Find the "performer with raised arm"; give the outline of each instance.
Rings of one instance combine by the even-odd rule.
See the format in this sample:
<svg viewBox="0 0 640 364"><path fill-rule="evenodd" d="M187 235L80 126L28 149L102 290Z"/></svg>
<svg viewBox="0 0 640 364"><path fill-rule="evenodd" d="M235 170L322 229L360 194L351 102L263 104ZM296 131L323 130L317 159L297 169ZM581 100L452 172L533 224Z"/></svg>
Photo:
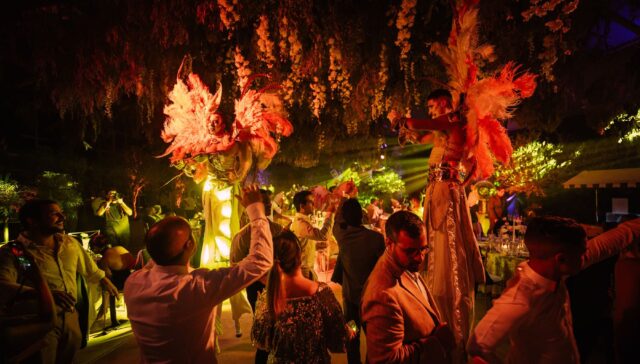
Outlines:
<svg viewBox="0 0 640 364"><path fill-rule="evenodd" d="M442 59L450 80L448 84L449 90L442 89L434 91L428 96L426 105L431 119L419 119L405 118L395 111L391 111L388 116L393 126L399 130L400 136L415 135L416 131L431 131L427 138L434 143L429 160L429 174L424 207L424 219L430 251L421 272L443 318L452 328L456 342L453 362L464 362L466 358L464 347L469 335L473 321L475 285L485 281L484 269L473 230L465 193L464 186L470 179L490 177L493 172L494 159L502 163L507 163L512 153L511 143L500 121L510 118L514 107L523 98L531 96L535 87L535 76L525 72L516 77L517 67L509 63L492 76L480 78L476 60L481 59L488 61L493 59L493 47L489 45L479 45L477 30L477 1L461 0L455 4L453 25L448 41L448 45L434 44L431 50ZM413 140L425 141L425 136Z"/></svg>

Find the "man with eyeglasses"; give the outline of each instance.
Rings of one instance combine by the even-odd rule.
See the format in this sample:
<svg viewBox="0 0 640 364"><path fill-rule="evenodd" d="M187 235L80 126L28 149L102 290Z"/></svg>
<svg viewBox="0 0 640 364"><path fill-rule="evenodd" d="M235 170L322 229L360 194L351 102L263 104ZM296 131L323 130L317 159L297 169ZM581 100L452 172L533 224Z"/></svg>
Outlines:
<svg viewBox="0 0 640 364"><path fill-rule="evenodd" d="M156 362L169 363L217 363L214 346L215 340L215 330L214 325L217 305L257 280L268 272L273 262L272 238L261 195L257 184L244 188L240 202L245 207L251 222L251 243L248 256L233 267L211 270L202 268L195 270L189 266L190 257L196 252L196 244L188 221L178 217L168 217L155 224L148 232L145 240L147 249L155 264L132 274L125 283L124 296L133 332L141 351L141 362L146 363Z"/></svg>
<svg viewBox="0 0 640 364"><path fill-rule="evenodd" d="M443 322L433 299L424 281L418 272L428 250L424 222L416 215L407 211L400 211L391 215L385 225L387 248L376 264L365 285L361 307L362 319L367 341L367 363L447 363L451 362L451 351L454 346L454 338L448 326Z"/></svg>

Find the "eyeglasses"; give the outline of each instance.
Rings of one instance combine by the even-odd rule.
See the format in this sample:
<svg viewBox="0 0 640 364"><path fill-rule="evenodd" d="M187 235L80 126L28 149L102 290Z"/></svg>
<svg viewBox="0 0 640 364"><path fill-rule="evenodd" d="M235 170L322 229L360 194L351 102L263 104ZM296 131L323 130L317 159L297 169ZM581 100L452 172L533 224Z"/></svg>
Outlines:
<svg viewBox="0 0 640 364"><path fill-rule="evenodd" d="M397 248L401 250L402 252L408 256L415 256L419 254L426 254L430 251L430 247L427 245L423 247L419 248L405 248L399 247L396 243Z"/></svg>

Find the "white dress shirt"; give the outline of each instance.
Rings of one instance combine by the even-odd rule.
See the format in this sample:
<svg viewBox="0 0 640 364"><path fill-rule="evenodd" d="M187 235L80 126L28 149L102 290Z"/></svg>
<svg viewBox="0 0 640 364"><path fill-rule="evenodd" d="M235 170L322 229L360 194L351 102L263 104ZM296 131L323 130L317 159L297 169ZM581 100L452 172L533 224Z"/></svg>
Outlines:
<svg viewBox="0 0 640 364"><path fill-rule="evenodd" d="M16 240L21 243L27 252L32 255L50 289L68 293L77 300L77 274L82 275L89 283L98 284L105 276L105 272L98 268L91 256L84 250L79 242L67 234L55 234L54 238L58 249L53 249L34 243L25 233L21 233ZM22 270L16 268L15 257L7 250L0 251L0 281L15 283L20 282L23 278ZM25 285L30 286L28 278Z"/></svg>
<svg viewBox="0 0 640 364"><path fill-rule="evenodd" d="M217 363L214 347L216 306L262 276L271 268L273 259L272 239L262 203L255 203L247 207L246 211L251 221L251 245L249 255L243 260L233 267L213 270L205 269L192 269L185 266L155 266L134 272L125 283L124 296L133 331L141 351L141 361L145 363Z"/></svg>
<svg viewBox="0 0 640 364"><path fill-rule="evenodd" d="M418 273L414 273L407 271L406 272L407 276L408 275L418 288L424 297L424 298L428 300L428 296L427 292L426 287Z"/></svg>
<svg viewBox="0 0 640 364"><path fill-rule="evenodd" d="M327 213L325 220L321 229L315 228L308 216L298 212L295 216L293 222L289 229L298 237L302 252L302 262L301 266L303 274L308 278L309 272L313 272L314 279L318 279L313 269L317 257L316 250L327 246L326 240L330 237L334 221L333 213Z"/></svg>
<svg viewBox="0 0 640 364"><path fill-rule="evenodd" d="M514 276L509 282L505 290L478 324L468 343L468 352L473 356L479 356L492 363L501 361L496 355L495 350L502 340L508 336L510 340L510 348L507 363L580 363L579 356L572 328L570 301L564 278L557 282L546 278L534 271L525 261L519 265ZM635 219L588 241L586 251L582 258L582 269L592 264L613 255L640 238L640 219Z"/></svg>

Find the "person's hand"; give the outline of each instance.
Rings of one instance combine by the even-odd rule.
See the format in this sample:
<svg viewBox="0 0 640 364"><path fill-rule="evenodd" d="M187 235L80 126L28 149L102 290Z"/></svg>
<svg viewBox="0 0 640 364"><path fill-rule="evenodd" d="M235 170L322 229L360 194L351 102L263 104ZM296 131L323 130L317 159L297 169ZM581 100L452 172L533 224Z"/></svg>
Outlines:
<svg viewBox="0 0 640 364"><path fill-rule="evenodd" d="M358 191L357 187L353 181L347 181L338 185L335 189L333 193L335 195L342 198L342 197L347 198L353 198L357 196L358 192Z"/></svg>
<svg viewBox="0 0 640 364"><path fill-rule="evenodd" d="M488 364L489 362L482 358L478 356L472 356L471 359L471 363L474 364Z"/></svg>
<svg viewBox="0 0 640 364"><path fill-rule="evenodd" d="M455 347L455 339L452 331L450 327L446 324L441 324L435 328L432 335L438 338L444 349L449 354Z"/></svg>
<svg viewBox="0 0 640 364"><path fill-rule="evenodd" d="M419 340L420 344L420 358L428 358L429 363L451 363L448 353L444 349L441 343L435 336L431 335L431 336ZM421 360L422 363L425 360Z"/></svg>
<svg viewBox="0 0 640 364"><path fill-rule="evenodd" d="M243 188L240 196L236 195L241 204L245 208L252 204L256 202L262 202L262 196L260 192L257 184L253 184Z"/></svg>
<svg viewBox="0 0 640 364"><path fill-rule="evenodd" d="M121 204L125 203L124 202L122 198L118 198L117 200L116 198L116 203Z"/></svg>
<svg viewBox="0 0 640 364"><path fill-rule="evenodd" d="M356 338L357 330L354 330L351 326L350 327L348 322L345 326L347 333L347 337L348 341L354 340Z"/></svg>
<svg viewBox="0 0 640 364"><path fill-rule="evenodd" d="M392 128L393 129L395 129L396 126L400 118L401 120L402 116L399 112L395 110L391 110L387 115L388 120L391 122Z"/></svg>
<svg viewBox="0 0 640 364"><path fill-rule="evenodd" d="M54 299L55 303L65 311L70 312L75 312L75 300L69 293L62 291L56 290L52 290L51 292Z"/></svg>
<svg viewBox="0 0 640 364"><path fill-rule="evenodd" d="M328 200L327 207L325 210L327 213L333 213L337 210L337 206L338 206L340 202L340 198L334 195L330 195Z"/></svg>
<svg viewBox="0 0 640 364"><path fill-rule="evenodd" d="M101 281L101 283L105 291L106 291L112 296L118 298L119 294L119 291L107 277L104 277Z"/></svg>

